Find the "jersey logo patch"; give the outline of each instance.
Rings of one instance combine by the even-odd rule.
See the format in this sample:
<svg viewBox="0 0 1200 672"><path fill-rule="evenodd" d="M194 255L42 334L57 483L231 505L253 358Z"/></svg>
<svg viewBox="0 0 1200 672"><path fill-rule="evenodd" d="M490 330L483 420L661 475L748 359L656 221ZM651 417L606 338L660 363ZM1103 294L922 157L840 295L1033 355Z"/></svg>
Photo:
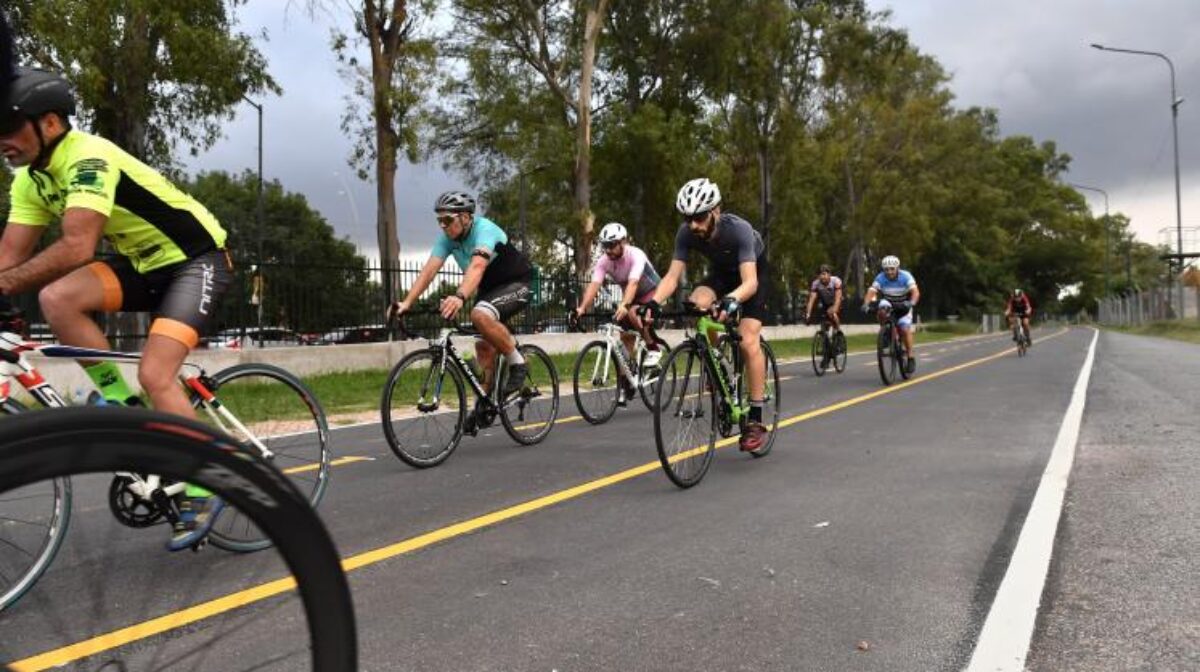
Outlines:
<svg viewBox="0 0 1200 672"><path fill-rule="evenodd" d="M100 194L104 192L104 180L102 174L108 173L108 163L102 159L83 159L74 164L71 169L73 174L69 186L72 191L85 191Z"/></svg>

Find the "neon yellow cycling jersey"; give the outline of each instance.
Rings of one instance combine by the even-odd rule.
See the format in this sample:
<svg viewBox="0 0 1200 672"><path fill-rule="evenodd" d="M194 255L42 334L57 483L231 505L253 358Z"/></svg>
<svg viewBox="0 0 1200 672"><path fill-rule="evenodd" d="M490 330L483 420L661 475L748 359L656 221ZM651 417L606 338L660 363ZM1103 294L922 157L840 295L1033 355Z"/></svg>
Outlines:
<svg viewBox="0 0 1200 672"><path fill-rule="evenodd" d="M10 223L43 227L70 208L85 208L109 217L102 232L119 253L128 258L140 274L190 259L223 247L228 234L208 210L161 175L108 140L76 130L69 130L58 142L45 169L22 168L16 171L11 188Z"/></svg>

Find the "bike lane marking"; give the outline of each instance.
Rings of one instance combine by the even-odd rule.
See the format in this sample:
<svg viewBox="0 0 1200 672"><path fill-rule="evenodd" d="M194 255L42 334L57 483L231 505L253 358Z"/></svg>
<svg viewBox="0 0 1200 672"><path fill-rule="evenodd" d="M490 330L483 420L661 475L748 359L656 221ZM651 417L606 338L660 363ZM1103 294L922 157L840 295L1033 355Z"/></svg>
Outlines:
<svg viewBox="0 0 1200 672"><path fill-rule="evenodd" d="M286 577L245 589L140 623L129 626L63 647L7 664L15 672L35 672L65 665L74 661L189 625L293 590L296 584L292 577ZM383 547L344 558L342 562L343 569L348 572L400 556L522 516L661 469L661 462L655 460L519 504L421 534ZM813 419L958 372L1011 355L1016 350L1013 346L985 356L791 417L778 423L776 430ZM672 462L700 454L708 448L701 446L673 456ZM715 450L737 444L737 436L717 440ZM1039 340L1044 342L1070 333L1069 328L1062 329Z"/></svg>

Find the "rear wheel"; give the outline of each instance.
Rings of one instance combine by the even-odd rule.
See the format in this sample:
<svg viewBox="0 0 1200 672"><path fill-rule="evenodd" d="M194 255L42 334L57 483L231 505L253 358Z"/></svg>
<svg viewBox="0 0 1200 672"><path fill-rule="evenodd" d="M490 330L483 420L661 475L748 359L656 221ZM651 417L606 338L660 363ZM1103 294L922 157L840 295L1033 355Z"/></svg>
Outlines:
<svg viewBox="0 0 1200 672"><path fill-rule="evenodd" d="M610 350L608 342L603 340L596 340L585 345L575 360L573 375L573 393L577 407L582 417L591 424L601 424L608 421L615 413L617 406L617 393L619 378L616 354Z"/></svg>
<svg viewBox="0 0 1200 672"><path fill-rule="evenodd" d="M267 364L254 363L232 366L211 376L215 388L210 390L239 423L231 423L212 408L207 419L243 444L251 445L257 442L271 452L270 462L285 475L315 509L323 497L330 474L329 433L325 414L312 392L297 378L286 370ZM236 510L221 514L209 537L214 545L231 551L246 552L260 550L269 546L269 540Z"/></svg>
<svg viewBox="0 0 1200 672"><path fill-rule="evenodd" d="M151 473L205 487L228 503L225 514L235 510L265 534L276 552L238 561L237 571L215 558L195 559L163 551L164 536L126 528L101 509L76 510L78 543L62 548L61 570L52 565L25 600L0 614L4 633L2 669L58 668L144 670L171 668L239 670L309 670L347 672L357 669L355 617L348 586L331 539L310 506L306 495L251 450L207 425L139 408L65 408L7 418L0 426L0 519L13 509L13 494L71 476L78 494L102 496L113 472ZM213 601L214 596L256 585L238 604ZM264 637L259 624L263 618L295 624ZM155 619L130 626L129 619L145 618L147 614L173 614L174 624Z"/></svg>
<svg viewBox="0 0 1200 672"><path fill-rule="evenodd" d="M518 347L527 364L527 374L520 389L504 407L501 416L502 424L513 439L523 445L533 445L545 439L552 429L557 418L559 405L559 389L557 371L548 354L536 345L525 344ZM510 369L505 366L504 377L509 374Z"/></svg>
<svg viewBox="0 0 1200 672"><path fill-rule="evenodd" d="M904 332L901 330L897 330L893 346L894 352L894 359L898 364L896 367L902 379L907 380L913 375L914 371L909 371L910 363L904 343Z"/></svg>
<svg viewBox="0 0 1200 672"><path fill-rule="evenodd" d="M839 330L835 332L832 339L834 348L833 364L837 372L841 373L845 371L848 357L848 347L846 338L843 332Z"/></svg>
<svg viewBox="0 0 1200 672"><path fill-rule="evenodd" d="M657 388L654 415L654 429L656 446L661 465L669 479L680 488L689 488L700 482L711 464L715 449L717 423L715 382L710 377L695 342L685 341L663 358L662 371L677 381L673 391L662 385Z"/></svg>
<svg viewBox="0 0 1200 672"><path fill-rule="evenodd" d="M400 360L390 373L384 388L381 404L382 424L386 440L393 453L405 463L415 468L433 467L445 461L456 448L461 438L466 417L465 384L457 368L442 361L442 351L425 349L410 353Z"/></svg>

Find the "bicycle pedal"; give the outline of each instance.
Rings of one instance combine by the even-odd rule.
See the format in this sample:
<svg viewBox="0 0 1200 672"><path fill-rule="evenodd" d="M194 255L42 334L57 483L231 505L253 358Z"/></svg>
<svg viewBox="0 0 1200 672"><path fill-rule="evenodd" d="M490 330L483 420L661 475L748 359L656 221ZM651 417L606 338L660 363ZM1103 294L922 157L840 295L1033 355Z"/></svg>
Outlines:
<svg viewBox="0 0 1200 672"><path fill-rule="evenodd" d="M195 543L191 545L190 550L194 553L199 553L208 544L208 540L207 535L205 537Z"/></svg>

